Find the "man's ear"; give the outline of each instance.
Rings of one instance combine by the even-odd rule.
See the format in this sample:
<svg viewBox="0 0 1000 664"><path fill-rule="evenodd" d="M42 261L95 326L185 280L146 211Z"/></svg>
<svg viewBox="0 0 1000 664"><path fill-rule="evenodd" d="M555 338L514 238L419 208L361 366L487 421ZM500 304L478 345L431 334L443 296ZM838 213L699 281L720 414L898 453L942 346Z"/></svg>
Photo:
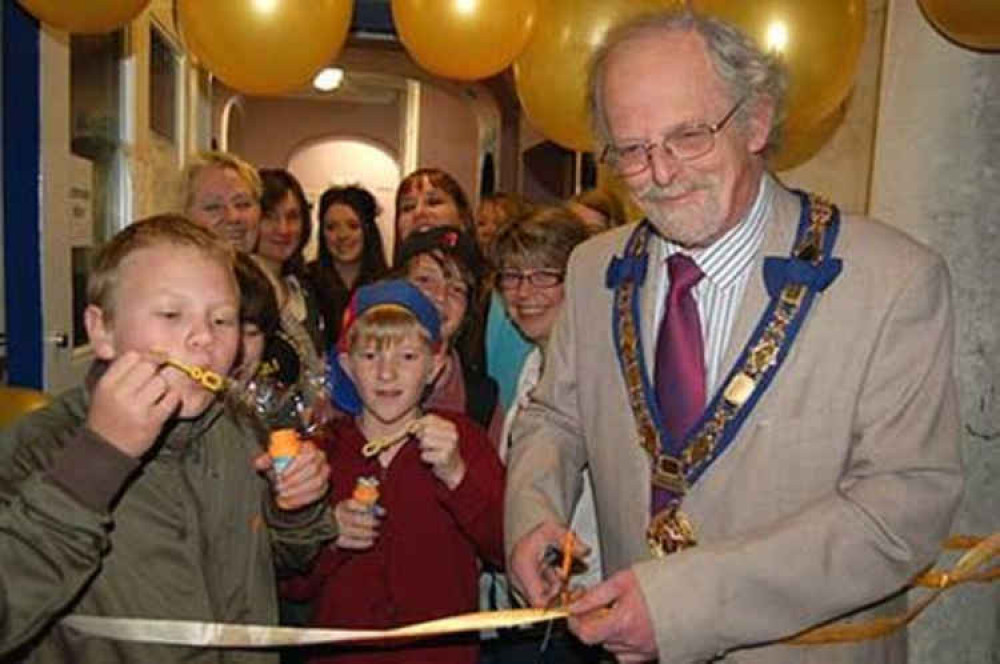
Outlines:
<svg viewBox="0 0 1000 664"><path fill-rule="evenodd" d="M754 102L748 117L746 130L749 150L755 154L760 153L766 146L776 115L775 102L768 96L762 96Z"/></svg>
<svg viewBox="0 0 1000 664"><path fill-rule="evenodd" d="M111 361L117 356L114 338L113 327L107 319L102 309L96 305L88 305L84 312L84 321L88 337L96 355L99 359Z"/></svg>

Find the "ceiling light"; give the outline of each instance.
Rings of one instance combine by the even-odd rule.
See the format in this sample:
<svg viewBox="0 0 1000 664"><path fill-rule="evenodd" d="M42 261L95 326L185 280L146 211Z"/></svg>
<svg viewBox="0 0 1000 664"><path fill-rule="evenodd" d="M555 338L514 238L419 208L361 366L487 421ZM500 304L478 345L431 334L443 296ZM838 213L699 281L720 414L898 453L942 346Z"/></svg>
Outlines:
<svg viewBox="0 0 1000 664"><path fill-rule="evenodd" d="M328 67L320 71L314 79L313 84L316 89L323 92L329 92L335 90L341 85L345 71L339 68Z"/></svg>

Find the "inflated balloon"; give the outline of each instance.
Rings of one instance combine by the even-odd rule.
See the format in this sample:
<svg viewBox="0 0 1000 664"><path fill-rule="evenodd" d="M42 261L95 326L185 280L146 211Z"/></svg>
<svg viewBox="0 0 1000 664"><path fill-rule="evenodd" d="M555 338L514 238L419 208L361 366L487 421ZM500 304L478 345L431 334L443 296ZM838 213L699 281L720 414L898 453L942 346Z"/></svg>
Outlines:
<svg viewBox="0 0 1000 664"><path fill-rule="evenodd" d="M20 4L30 13L41 21L59 29L74 33L105 33L121 27L135 18L150 4L151 0L19 0Z"/></svg>
<svg viewBox="0 0 1000 664"><path fill-rule="evenodd" d="M489 77L505 69L523 49L531 34L537 10L538 0L487 0L460 2L453 0L392 0L393 19L400 39L412 57L425 69L439 76L456 79L471 80Z"/></svg>
<svg viewBox="0 0 1000 664"><path fill-rule="evenodd" d="M570 149L592 150L592 139L586 100L587 64L610 29L634 17L651 11L681 5L680 0L543 0L539 5L535 29L526 47L514 63L516 89L522 108L533 126L550 140Z"/></svg>
<svg viewBox="0 0 1000 664"><path fill-rule="evenodd" d="M986 50L1000 50L1000 2L996 0L920 0L920 4L925 14L934 26L947 37L961 45L971 48Z"/></svg>
<svg viewBox="0 0 1000 664"><path fill-rule="evenodd" d="M187 46L199 62L230 87L251 94L273 94L287 92L307 85L318 70L331 63L343 45L350 25L353 0L227 0L223 1L177 0L178 20Z"/></svg>
<svg viewBox="0 0 1000 664"><path fill-rule="evenodd" d="M831 138L843 122L847 107L846 103L840 105L835 111L812 126L804 127L794 127L784 132L779 150L769 157L768 162L772 170L779 171L786 170L802 164L814 157Z"/></svg>
<svg viewBox="0 0 1000 664"><path fill-rule="evenodd" d="M812 127L835 111L852 87L865 35L866 9L864 0L701 0L692 0L692 9L723 19L741 28L766 50L779 52L784 59L790 74L786 125L791 128Z"/></svg>

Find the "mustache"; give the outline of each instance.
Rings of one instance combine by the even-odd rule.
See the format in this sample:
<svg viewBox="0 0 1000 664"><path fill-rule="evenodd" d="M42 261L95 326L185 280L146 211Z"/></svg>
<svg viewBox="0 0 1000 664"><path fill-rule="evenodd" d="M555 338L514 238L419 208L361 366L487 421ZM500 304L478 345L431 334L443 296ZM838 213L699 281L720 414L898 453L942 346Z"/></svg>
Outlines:
<svg viewBox="0 0 1000 664"><path fill-rule="evenodd" d="M695 183L682 183L665 186L661 186L654 184L649 185L647 188L637 194L637 198L642 201L654 202L676 198L707 187L707 184L694 182Z"/></svg>

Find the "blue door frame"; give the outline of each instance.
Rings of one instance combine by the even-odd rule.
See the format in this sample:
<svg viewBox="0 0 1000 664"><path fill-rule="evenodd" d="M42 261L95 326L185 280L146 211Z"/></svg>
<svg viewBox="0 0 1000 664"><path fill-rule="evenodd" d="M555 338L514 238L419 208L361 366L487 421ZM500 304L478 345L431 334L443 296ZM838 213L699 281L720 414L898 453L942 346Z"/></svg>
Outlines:
<svg viewBox="0 0 1000 664"><path fill-rule="evenodd" d="M39 200L40 150L40 98L39 33L38 22L13 1L5 0L3 10L3 124L4 287L8 348L7 350L9 383L41 389L43 385L43 341L40 204Z"/></svg>

